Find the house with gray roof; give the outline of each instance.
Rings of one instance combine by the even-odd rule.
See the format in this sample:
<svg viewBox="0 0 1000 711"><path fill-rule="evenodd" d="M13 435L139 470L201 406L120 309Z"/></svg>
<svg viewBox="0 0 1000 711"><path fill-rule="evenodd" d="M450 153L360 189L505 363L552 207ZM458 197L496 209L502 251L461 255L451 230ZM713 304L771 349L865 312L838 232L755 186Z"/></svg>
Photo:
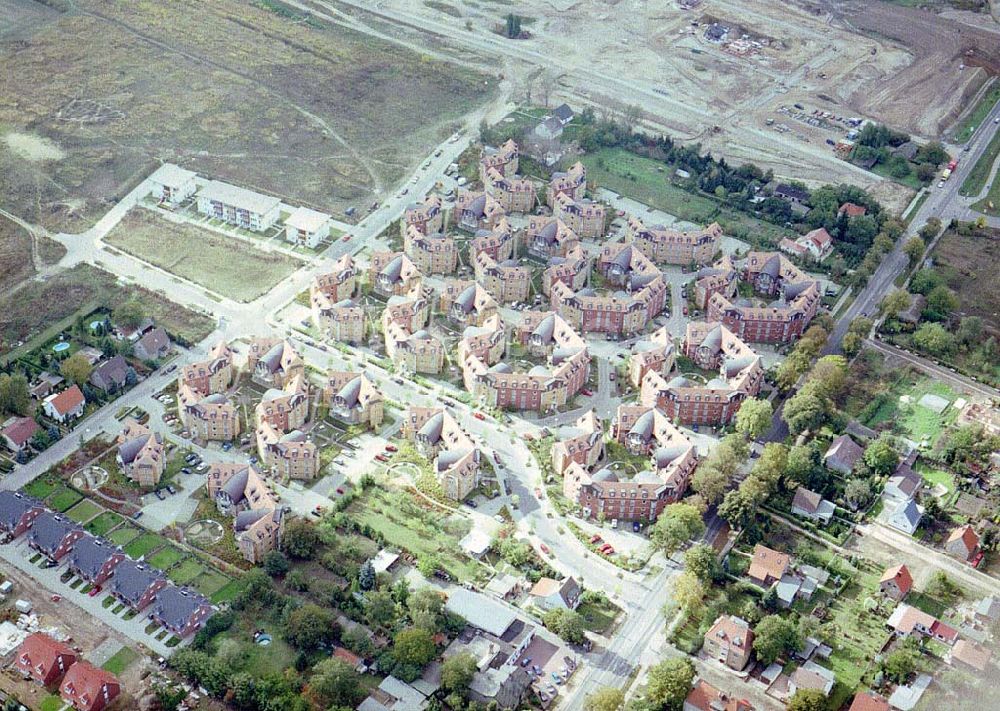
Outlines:
<svg viewBox="0 0 1000 711"><path fill-rule="evenodd" d="M74 522L63 516L49 511L44 511L35 520L28 535L27 542L30 547L46 556L50 561L59 561L71 551L75 543L86 534L84 530Z"/></svg>
<svg viewBox="0 0 1000 711"><path fill-rule="evenodd" d="M865 450L860 446L846 433L833 440L823 457L824 465L828 468L847 476L852 472L854 467L861 459Z"/></svg>
<svg viewBox="0 0 1000 711"><path fill-rule="evenodd" d="M919 526L923 511L915 502L912 498L895 504L895 507L890 510L886 519L887 524L896 529L909 535L913 535Z"/></svg>
<svg viewBox="0 0 1000 711"><path fill-rule="evenodd" d="M163 358L169 353L171 344L170 339L166 331L161 327L156 327L145 334L134 344L134 352L135 356L145 361L157 361Z"/></svg>
<svg viewBox="0 0 1000 711"><path fill-rule="evenodd" d="M817 493L800 486L796 489L791 506L791 513L798 516L827 525L835 513L835 505Z"/></svg>
<svg viewBox="0 0 1000 711"><path fill-rule="evenodd" d="M168 585L168 581L161 571L146 564L126 559L117 566L111 582L110 591L114 597L134 611L141 611L152 603L157 593Z"/></svg>
<svg viewBox="0 0 1000 711"><path fill-rule="evenodd" d="M82 579L93 585L101 585L113 575L115 569L126 557L122 549L102 538L87 534L78 540L75 544L67 559L67 563L69 570Z"/></svg>
<svg viewBox="0 0 1000 711"><path fill-rule="evenodd" d="M159 623L177 637L185 638L195 633L216 610L204 596L188 588L169 584L157 593L150 611L150 619Z"/></svg>
<svg viewBox="0 0 1000 711"><path fill-rule="evenodd" d="M117 355L96 366L88 379L93 386L107 393L120 391L126 384L130 367L125 359L121 355Z"/></svg>
<svg viewBox="0 0 1000 711"><path fill-rule="evenodd" d="M11 537L15 538L23 534L30 528L37 517L47 510L41 501L20 492L5 491L0 491L0 532Z"/></svg>

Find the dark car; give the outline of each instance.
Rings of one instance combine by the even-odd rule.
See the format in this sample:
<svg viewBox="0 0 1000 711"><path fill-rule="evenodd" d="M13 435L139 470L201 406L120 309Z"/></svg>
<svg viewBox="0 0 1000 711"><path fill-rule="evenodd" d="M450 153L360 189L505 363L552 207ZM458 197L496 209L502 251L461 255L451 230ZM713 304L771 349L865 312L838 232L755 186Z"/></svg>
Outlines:
<svg viewBox="0 0 1000 711"><path fill-rule="evenodd" d="M478 504L473 500L471 499L464 502L469 507L474 509L478 507Z"/></svg>

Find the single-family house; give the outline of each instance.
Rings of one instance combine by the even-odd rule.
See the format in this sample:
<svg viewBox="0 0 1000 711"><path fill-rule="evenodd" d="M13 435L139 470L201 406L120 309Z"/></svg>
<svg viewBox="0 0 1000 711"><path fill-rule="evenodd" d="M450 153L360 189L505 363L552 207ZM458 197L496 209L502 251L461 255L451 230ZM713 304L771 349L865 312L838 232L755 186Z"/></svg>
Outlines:
<svg viewBox="0 0 1000 711"><path fill-rule="evenodd" d="M756 584L764 588L768 588L783 577L790 567L790 558L788 554L776 551L757 543L747 575Z"/></svg>
<svg viewBox="0 0 1000 711"><path fill-rule="evenodd" d="M707 655L730 668L739 671L746 666L751 656L753 642L755 636L747 621L733 615L724 615L717 618L704 637L703 649Z"/></svg>
<svg viewBox="0 0 1000 711"><path fill-rule="evenodd" d="M957 631L949 625L940 621L933 616L919 609L905 603L900 603L893 611L885 624L899 637L913 637L917 635L921 635L934 638L950 645L954 644L957 639Z"/></svg>
<svg viewBox="0 0 1000 711"><path fill-rule="evenodd" d="M979 552L980 547L979 542L979 537L971 525L967 524L953 529L944 545L945 550L951 555L967 562L973 560Z"/></svg>
<svg viewBox="0 0 1000 711"><path fill-rule="evenodd" d="M865 450L860 446L846 433L833 440L823 457L824 464L827 468L848 476L863 456Z"/></svg>
<svg viewBox="0 0 1000 711"><path fill-rule="evenodd" d="M70 705L77 711L101 711L111 703L120 693L120 683L115 675L83 661L77 661L68 671L60 687L60 695L63 701Z"/></svg>
<svg viewBox="0 0 1000 711"><path fill-rule="evenodd" d="M157 361L165 357L169 353L171 345L170 339L165 329L161 327L156 327L145 334L134 344L133 351L135 356L145 361Z"/></svg>
<svg viewBox="0 0 1000 711"><path fill-rule="evenodd" d="M126 557L123 551L105 539L88 534L78 540L74 545L67 559L67 564L70 571L90 584L95 586L102 585L112 576L116 568Z"/></svg>
<svg viewBox="0 0 1000 711"><path fill-rule="evenodd" d="M1000 620L1000 596L993 595L983 598L977 605L975 611L975 617L977 621L985 623Z"/></svg>
<svg viewBox="0 0 1000 711"><path fill-rule="evenodd" d="M889 511L886 521L888 525L896 529L909 535L913 535L919 526L923 511L913 499L895 503L893 508Z"/></svg>
<svg viewBox="0 0 1000 711"><path fill-rule="evenodd" d="M162 625L174 635L183 639L195 633L214 612L214 608L204 596L190 589L170 584L159 591L156 595L149 613L150 619Z"/></svg>
<svg viewBox="0 0 1000 711"><path fill-rule="evenodd" d="M810 660L796 669L789 679L788 690L792 696L800 689L815 690L819 691L825 696L829 696L835 683L836 679L833 671L823 667Z"/></svg>
<svg viewBox="0 0 1000 711"><path fill-rule="evenodd" d="M913 587L913 579L906 565L902 564L887 569L883 574L880 581L880 591L884 594L897 602L903 600Z"/></svg>
<svg viewBox="0 0 1000 711"><path fill-rule="evenodd" d="M754 707L748 700L735 698L713 686L703 679L697 679L683 704L683 711L754 711Z"/></svg>
<svg viewBox="0 0 1000 711"><path fill-rule="evenodd" d="M2 438L3 442L12 452L17 453L27 449L32 438L40 429L35 420L29 417L14 417L0 431L0 438Z"/></svg>
<svg viewBox="0 0 1000 711"><path fill-rule="evenodd" d="M129 418L118 438L118 448L115 461L128 478L145 488L156 487L166 468L166 452L161 435L133 419Z"/></svg>
<svg viewBox="0 0 1000 711"><path fill-rule="evenodd" d="M393 676L389 675L382 680L377 688L371 691L369 695L357 706L357 711L422 711L428 707L429 703L425 695L409 684Z"/></svg>
<svg viewBox="0 0 1000 711"><path fill-rule="evenodd" d="M885 699L874 692L870 691L857 692L848 711L890 711L889 703Z"/></svg>
<svg viewBox="0 0 1000 711"><path fill-rule="evenodd" d="M532 603L541 609L546 611L554 609L566 609L571 610L576 609L580 601L581 588L573 576L568 576L561 581L546 577L541 577L529 592Z"/></svg>
<svg viewBox="0 0 1000 711"><path fill-rule="evenodd" d="M78 659L78 655L71 647L41 632L35 632L26 637L15 652L13 666L21 674L32 679L43 686L48 687L58 682Z"/></svg>
<svg viewBox="0 0 1000 711"><path fill-rule="evenodd" d="M932 682L932 677L927 674L920 674L914 682L908 685L898 685L889 698L889 707L895 711L911 711L916 707L923 695L929 687Z"/></svg>
<svg viewBox="0 0 1000 711"><path fill-rule="evenodd" d="M46 556L49 560L59 561L69 553L77 541L85 535L85 531L74 522L63 516L49 511L44 511L34 521L28 533L27 542L30 547Z"/></svg>
<svg viewBox="0 0 1000 711"><path fill-rule="evenodd" d="M127 383L130 367L122 355L116 355L95 367L90 376L89 381L94 387L107 393L116 392L124 388Z"/></svg>
<svg viewBox="0 0 1000 711"><path fill-rule="evenodd" d="M819 494L803 487L799 486L795 492L791 507L791 513L810 520L819 522L823 525L828 525L835 512L835 504L825 499Z"/></svg>
<svg viewBox="0 0 1000 711"><path fill-rule="evenodd" d="M31 526L37 517L47 510L41 501L20 492L0 491L0 532L15 538L25 533Z"/></svg>
<svg viewBox="0 0 1000 711"><path fill-rule="evenodd" d="M52 394L46 397L43 402L43 411L47 416L64 424L83 415L86 403L85 397L79 387L75 384L60 392Z"/></svg>
<svg viewBox="0 0 1000 711"><path fill-rule="evenodd" d="M950 664L964 666L981 673L985 671L990 661L992 654L990 649L980 644L962 639L955 643L947 660Z"/></svg>
<svg viewBox="0 0 1000 711"><path fill-rule="evenodd" d="M32 384L29 391L33 399L38 400L42 400L52 393L61 384L66 380L61 376L44 370L38 377L36 382Z"/></svg>

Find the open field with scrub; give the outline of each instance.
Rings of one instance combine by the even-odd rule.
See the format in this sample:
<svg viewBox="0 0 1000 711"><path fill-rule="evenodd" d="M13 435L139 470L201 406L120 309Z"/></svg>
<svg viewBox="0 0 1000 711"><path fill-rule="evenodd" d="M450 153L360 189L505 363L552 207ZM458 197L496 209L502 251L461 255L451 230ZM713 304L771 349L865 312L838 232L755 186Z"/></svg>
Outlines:
<svg viewBox="0 0 1000 711"><path fill-rule="evenodd" d="M0 193L5 195L7 209L30 221L65 231L80 231L149 172L159 159L168 158L207 175L335 212L370 201L374 189L389 187L456 128L456 121L489 98L496 78L452 65L352 30L278 12L261 3L233 0L156 2L152 0L81 0L51 5L73 9L19 24L19 14L33 11L13 5L11 22L21 27L17 40L0 48L0 95L18 98L0 106ZM5 138L12 135L18 139L14 147Z"/></svg>
<svg viewBox="0 0 1000 711"><path fill-rule="evenodd" d="M193 225L173 223L147 210L133 209L105 239L107 243L171 273L201 285L229 298L243 302L250 301L267 292L302 265L301 261L281 252L267 252L236 238L230 238Z"/></svg>

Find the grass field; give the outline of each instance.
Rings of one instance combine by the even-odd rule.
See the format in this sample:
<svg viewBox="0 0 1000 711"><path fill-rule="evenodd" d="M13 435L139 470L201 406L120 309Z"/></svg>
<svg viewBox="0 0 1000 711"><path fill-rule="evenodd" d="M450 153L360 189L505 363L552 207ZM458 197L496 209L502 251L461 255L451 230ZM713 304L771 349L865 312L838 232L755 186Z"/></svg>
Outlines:
<svg viewBox="0 0 1000 711"><path fill-rule="evenodd" d="M199 561L192 557L187 557L166 573L173 582L179 584L187 584L203 572L203 567Z"/></svg>
<svg viewBox="0 0 1000 711"><path fill-rule="evenodd" d="M140 658L140 654L129 647L123 647L106 661L102 666L103 669L116 675L120 675L133 663Z"/></svg>
<svg viewBox="0 0 1000 711"><path fill-rule="evenodd" d="M914 469L924 480L933 487L939 484L945 487L950 495L955 489L954 477L949 472L931 468L922 461L919 461Z"/></svg>
<svg viewBox="0 0 1000 711"><path fill-rule="evenodd" d="M623 149L603 149L580 158L588 170L588 178L599 186L634 199L686 221L701 225L717 220L729 234L762 246L775 245L783 237L796 236L794 232L720 205L716 200L706 196L693 194L671 183L672 168L661 162L631 153Z"/></svg>
<svg viewBox="0 0 1000 711"><path fill-rule="evenodd" d="M45 499L57 489L61 487L60 481L54 478L47 476L41 476L31 482L23 488L24 493L39 499Z"/></svg>
<svg viewBox="0 0 1000 711"><path fill-rule="evenodd" d="M219 604L232 601L242 588L240 581L236 580L231 580L222 587L209 596L212 603Z"/></svg>
<svg viewBox="0 0 1000 711"><path fill-rule="evenodd" d="M33 161L0 147L0 190L10 211L53 229L76 233L92 223L106 207L105 201L123 194L154 167L158 157L172 155L201 173L336 212L371 200L374 187L390 186L455 129L456 121L491 96L498 79L340 26L268 10L261 3L238 0L163 3L152 0L76 0L73 13L55 14L0 50L0 96L19 96L19 103L0 106L0 125L45 139L55 148ZM101 36L101 48L88 41ZM17 19L18 4L8 11Z"/></svg>
<svg viewBox="0 0 1000 711"><path fill-rule="evenodd" d="M137 527L130 525L124 525L111 532L108 536L109 540L119 546L124 546L137 538L141 532Z"/></svg>
<svg viewBox="0 0 1000 711"><path fill-rule="evenodd" d="M996 131L987 147L968 175L960 188L960 194L964 196L976 196L985 186L989 177L991 169L1000 152L1000 131Z"/></svg>
<svg viewBox="0 0 1000 711"><path fill-rule="evenodd" d="M67 517L79 523L84 523L101 513L103 509L95 503L87 499L83 499L77 504L65 512Z"/></svg>
<svg viewBox="0 0 1000 711"><path fill-rule="evenodd" d="M117 227L106 237L106 242L167 271L194 282L225 296L241 302L250 301L265 293L302 265L301 261L280 252L265 252L242 240L227 237L195 226L172 223L147 210L133 209Z"/></svg>
<svg viewBox="0 0 1000 711"><path fill-rule="evenodd" d="M1000 99L1000 81L994 80L992 85L972 111L958 124L951 130L956 143L963 143L969 140L975 130L981 124L992 108Z"/></svg>
<svg viewBox="0 0 1000 711"><path fill-rule="evenodd" d="M143 533L125 546L124 550L127 555L134 559L149 555L153 551L164 545L166 541L160 535L149 533Z"/></svg>
<svg viewBox="0 0 1000 711"><path fill-rule="evenodd" d="M58 512L64 512L71 508L83 498L81 494L66 487L61 487L54 492L46 499L46 503L54 510Z"/></svg>
<svg viewBox="0 0 1000 711"><path fill-rule="evenodd" d="M149 558L148 559L151 564L162 570L166 570L185 557L184 552L172 545L167 545Z"/></svg>
<svg viewBox="0 0 1000 711"><path fill-rule="evenodd" d="M104 536L112 529L124 520L121 516L113 512L105 511L85 525L85 529L94 535L100 536Z"/></svg>
<svg viewBox="0 0 1000 711"><path fill-rule="evenodd" d="M961 303L961 309L964 313L981 317L989 330L1000 331L1000 290L996 289L997 264L1000 264L1000 230L985 229L964 235L956 230L948 230L939 240L932 254L936 268L946 279L949 287L956 291Z"/></svg>

